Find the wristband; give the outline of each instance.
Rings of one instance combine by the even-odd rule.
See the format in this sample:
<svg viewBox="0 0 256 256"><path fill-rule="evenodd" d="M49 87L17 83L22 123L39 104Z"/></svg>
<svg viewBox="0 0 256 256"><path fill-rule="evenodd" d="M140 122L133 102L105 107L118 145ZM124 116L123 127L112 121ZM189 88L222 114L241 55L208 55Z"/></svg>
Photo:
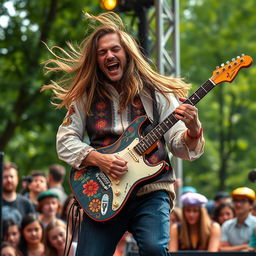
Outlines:
<svg viewBox="0 0 256 256"><path fill-rule="evenodd" d="M186 131L186 135L187 133L188 138L193 139L198 139L202 136L203 128L200 128L200 131L198 135L196 136L191 136L188 131L187 129Z"/></svg>

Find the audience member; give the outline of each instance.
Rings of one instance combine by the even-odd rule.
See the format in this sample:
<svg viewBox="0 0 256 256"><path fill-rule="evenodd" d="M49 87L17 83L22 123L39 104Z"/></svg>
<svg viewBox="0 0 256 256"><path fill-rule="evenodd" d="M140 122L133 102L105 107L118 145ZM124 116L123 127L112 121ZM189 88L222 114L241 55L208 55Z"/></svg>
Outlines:
<svg viewBox="0 0 256 256"><path fill-rule="evenodd" d="M19 224L12 219L6 219L3 223L3 237L2 241L5 241L12 245L12 246L17 247L20 241L20 229Z"/></svg>
<svg viewBox="0 0 256 256"><path fill-rule="evenodd" d="M62 209L60 217L63 221L67 223L68 222L68 218L69 212L71 206L74 202L75 198L74 200L74 195L72 194L70 194L65 201L62 207ZM71 215L71 212L70 213Z"/></svg>
<svg viewBox="0 0 256 256"><path fill-rule="evenodd" d="M227 220L231 219L235 217L235 212L234 208L231 203L222 203L216 208L215 209L213 215L213 220L217 222L221 225Z"/></svg>
<svg viewBox="0 0 256 256"><path fill-rule="evenodd" d="M182 189L181 194L184 194L189 192L196 193L197 191L197 189L191 186L186 186L182 187Z"/></svg>
<svg viewBox="0 0 256 256"><path fill-rule="evenodd" d="M256 225L253 230L253 231L249 244L250 249L248 250L255 250L256 252Z"/></svg>
<svg viewBox="0 0 256 256"><path fill-rule="evenodd" d="M53 191L49 189L40 193L38 197L38 206L37 210L39 213L39 219L45 229L48 223L56 219L60 215L61 211L61 205L60 203L58 194Z"/></svg>
<svg viewBox="0 0 256 256"><path fill-rule="evenodd" d="M27 176L22 176L20 190L19 189L19 194L23 195L27 193L28 193L29 189L28 191L28 186L31 181L32 181L32 177L29 175Z"/></svg>
<svg viewBox="0 0 256 256"><path fill-rule="evenodd" d="M79 211L80 217L78 214L76 217L77 206L71 207L75 200L73 194L70 194L64 203L64 205L63 205L60 217L67 225L68 230L72 231L73 235L73 241L77 241L78 240L79 222L79 218L82 219L83 211L81 208ZM73 229L75 229L74 233L73 230Z"/></svg>
<svg viewBox="0 0 256 256"><path fill-rule="evenodd" d="M75 255L75 252L77 244L76 242L72 242L69 252L67 253L70 243L71 235L69 231L68 235L68 239L66 239L67 227L65 223L61 220L59 219L55 219L48 224L45 230L44 240L44 244L46 249L45 254L45 256L61 256L66 255L71 256ZM65 250L66 247L66 252Z"/></svg>
<svg viewBox="0 0 256 256"><path fill-rule="evenodd" d="M203 206L207 203L207 198L201 194L197 193L189 192L191 193L186 193L181 196L182 209L183 213L183 218L180 224L178 223L171 226L169 249L172 253L179 250L204 250L212 252L218 251L220 238L220 227L218 223L212 221L209 216L205 207Z"/></svg>
<svg viewBox="0 0 256 256"><path fill-rule="evenodd" d="M27 214L32 213L34 212L34 208L32 204L28 199L21 195L16 192L16 191L18 184L18 171L17 166L13 163L8 162L4 164L3 173L3 200L2 215L3 219L7 219L13 218L16 222L20 224L22 217L26 215Z"/></svg>
<svg viewBox="0 0 256 256"><path fill-rule="evenodd" d="M51 190L58 194L60 202L63 204L67 198L67 194L66 194L62 184L63 184L64 179L66 174L66 170L64 166L59 164L54 164L50 166L49 165L48 181L48 185Z"/></svg>
<svg viewBox="0 0 256 256"><path fill-rule="evenodd" d="M253 207L251 213L253 216L256 216L256 202L254 202Z"/></svg>
<svg viewBox="0 0 256 256"><path fill-rule="evenodd" d="M225 203L231 203L231 198L229 194L227 193L229 192L221 191L219 192L217 192L214 198L214 207L217 208L220 204Z"/></svg>
<svg viewBox="0 0 256 256"><path fill-rule="evenodd" d="M236 217L232 219L225 221L222 226L222 235L221 240L220 251L245 251L250 250L249 246L249 242L252 235L253 229L256 225L256 217L251 215L250 213L252 209L253 203L255 199L255 193L252 189L245 187L239 187L233 191L231 195L233 202Z"/></svg>
<svg viewBox="0 0 256 256"><path fill-rule="evenodd" d="M17 249L16 247L11 244L7 242L3 242L2 244L1 242L1 256L23 256Z"/></svg>
<svg viewBox="0 0 256 256"><path fill-rule="evenodd" d="M170 214L170 225L172 225L176 223L181 223L182 219L182 212L181 208L178 207L174 207L174 208Z"/></svg>
<svg viewBox="0 0 256 256"><path fill-rule="evenodd" d="M24 195L32 202L35 209L37 209L38 204L38 200L37 199L39 194L44 191L47 190L47 178L44 172L40 171L32 171L31 176L31 181L28 185L29 192Z"/></svg>
<svg viewBox="0 0 256 256"><path fill-rule="evenodd" d="M20 251L22 252L23 256L32 256L30 255L37 256L44 256L43 232L43 227L38 218L36 214L29 214L25 216L24 216L22 220L21 227L21 238L19 246Z"/></svg>

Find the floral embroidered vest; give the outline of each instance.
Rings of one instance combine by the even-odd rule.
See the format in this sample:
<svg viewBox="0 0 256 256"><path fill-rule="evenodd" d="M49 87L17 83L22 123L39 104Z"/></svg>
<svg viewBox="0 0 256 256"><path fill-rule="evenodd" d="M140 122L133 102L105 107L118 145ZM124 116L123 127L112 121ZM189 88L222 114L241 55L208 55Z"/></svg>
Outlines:
<svg viewBox="0 0 256 256"><path fill-rule="evenodd" d="M88 134L90 141L90 145L96 148L107 146L114 143L121 135L114 132L114 127L117 121L115 117L116 110L114 110L114 106L113 102L106 98L104 99L95 98L92 104L91 109L91 115L87 116L86 123L87 134ZM146 114L144 107L139 96L137 96L134 101L134 105L130 104L126 110L127 112L128 123L131 123L134 119L138 117ZM167 155L165 147L162 139L158 144L157 148L146 156L147 161L151 164L155 164L162 160L167 160ZM163 180L168 181L172 180L172 172L168 171L162 173L166 175L160 175L159 179ZM141 132L143 135L143 130Z"/></svg>

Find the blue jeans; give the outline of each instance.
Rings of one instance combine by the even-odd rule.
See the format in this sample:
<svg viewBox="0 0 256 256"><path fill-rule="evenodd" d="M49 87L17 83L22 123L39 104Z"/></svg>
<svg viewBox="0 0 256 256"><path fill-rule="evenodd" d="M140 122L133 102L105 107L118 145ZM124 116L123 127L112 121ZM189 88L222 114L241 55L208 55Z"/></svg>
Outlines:
<svg viewBox="0 0 256 256"><path fill-rule="evenodd" d="M103 223L94 221L84 214L84 218L81 225L81 230L79 236L76 256L111 256L113 255L118 242L126 231L131 232L139 248L139 254L142 256L164 256L168 255L169 230L170 208L170 200L166 191L157 191L141 196L137 196L128 200L125 206L117 216L110 220Z"/></svg>

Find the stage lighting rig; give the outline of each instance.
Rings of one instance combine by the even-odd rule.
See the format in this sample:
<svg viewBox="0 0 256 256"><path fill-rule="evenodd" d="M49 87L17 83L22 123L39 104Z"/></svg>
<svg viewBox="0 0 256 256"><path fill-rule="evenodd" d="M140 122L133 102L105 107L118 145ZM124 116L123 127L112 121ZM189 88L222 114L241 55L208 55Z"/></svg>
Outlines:
<svg viewBox="0 0 256 256"><path fill-rule="evenodd" d="M100 3L102 8L107 10L110 11L124 12L131 11L135 11L143 7L148 8L154 5L154 0L101 0Z"/></svg>

